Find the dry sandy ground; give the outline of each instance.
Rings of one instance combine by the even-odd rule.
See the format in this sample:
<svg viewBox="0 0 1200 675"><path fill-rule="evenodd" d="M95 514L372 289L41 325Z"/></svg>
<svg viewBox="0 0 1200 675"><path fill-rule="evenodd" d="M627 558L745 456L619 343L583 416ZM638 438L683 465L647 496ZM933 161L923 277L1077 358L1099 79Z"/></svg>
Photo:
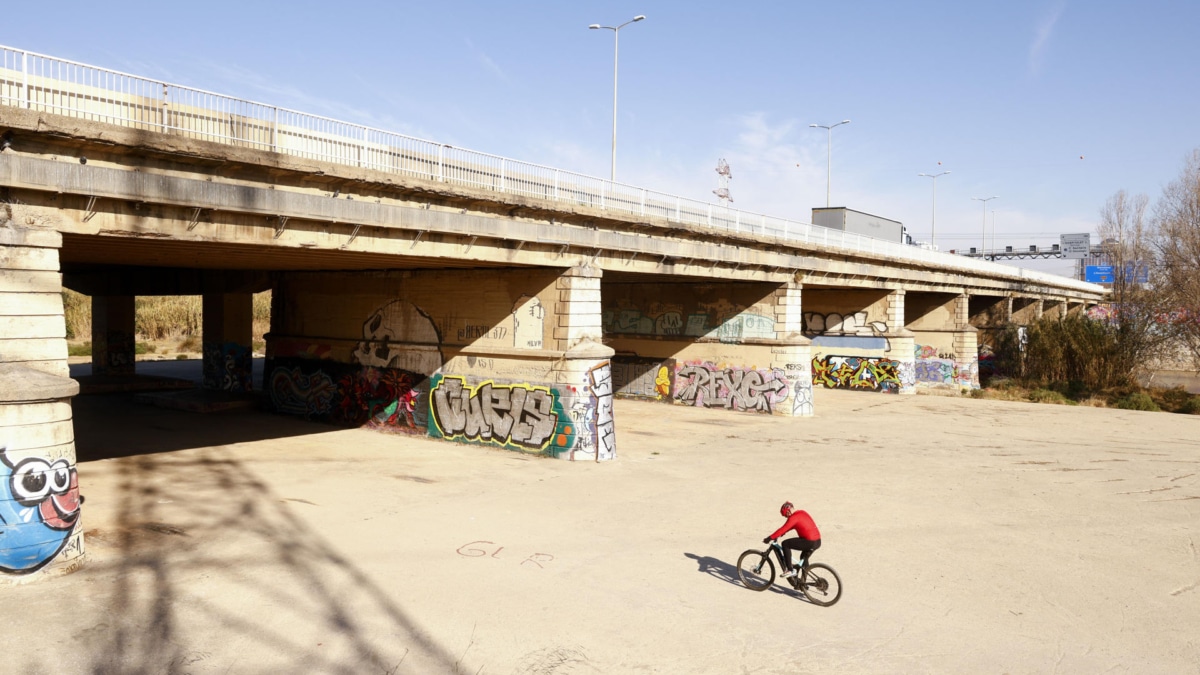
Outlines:
<svg viewBox="0 0 1200 675"><path fill-rule="evenodd" d="M618 401L619 460L597 465L534 459L505 451L316 425L255 412L197 415L134 405L119 397L82 397L75 402L89 564L75 575L1 590L4 633L0 671L16 673L897 673L1200 673L1200 417L936 397L901 397L820 390L817 419L797 420ZM825 545L814 557L837 568L846 588L840 604L823 609L780 587L754 594L735 581L736 557L779 525L778 504L787 498L810 511L822 528Z"/></svg>

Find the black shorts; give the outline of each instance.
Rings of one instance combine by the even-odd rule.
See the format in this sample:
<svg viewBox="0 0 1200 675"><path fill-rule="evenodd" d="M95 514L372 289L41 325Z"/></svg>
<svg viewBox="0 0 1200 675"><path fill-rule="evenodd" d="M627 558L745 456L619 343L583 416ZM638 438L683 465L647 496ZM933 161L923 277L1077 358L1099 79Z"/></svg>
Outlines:
<svg viewBox="0 0 1200 675"><path fill-rule="evenodd" d="M809 540L798 537L794 537L783 541L780 544L787 558L784 562L785 566L791 566L791 550L802 551L801 559L807 559L812 552L818 549L821 545L821 540Z"/></svg>

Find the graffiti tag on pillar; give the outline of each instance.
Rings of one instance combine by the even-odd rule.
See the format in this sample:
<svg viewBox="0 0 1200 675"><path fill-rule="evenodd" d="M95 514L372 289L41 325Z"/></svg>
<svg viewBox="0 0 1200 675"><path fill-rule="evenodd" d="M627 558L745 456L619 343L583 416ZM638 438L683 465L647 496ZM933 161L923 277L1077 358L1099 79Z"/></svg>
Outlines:
<svg viewBox="0 0 1200 675"><path fill-rule="evenodd" d="M250 348L233 342L225 343L205 343L202 348L204 383L205 388L236 392L252 392L252 354Z"/></svg>
<svg viewBox="0 0 1200 675"><path fill-rule="evenodd" d="M901 363L895 360L850 356L827 356L817 355L812 362L814 383L830 388L864 389L889 393L899 393L902 385L901 370Z"/></svg>
<svg viewBox="0 0 1200 675"><path fill-rule="evenodd" d="M606 361L590 370L589 374L591 395L595 406L596 414L596 460L602 460L612 459L615 455L615 430L613 410L613 387L610 363Z"/></svg>
<svg viewBox="0 0 1200 675"><path fill-rule="evenodd" d="M49 460L39 457L27 457L13 462L6 447L0 447L0 572L25 574L37 571L53 560L66 546L79 519L80 501L77 471L66 459Z"/></svg>
<svg viewBox="0 0 1200 675"><path fill-rule="evenodd" d="M806 333L868 337L879 336L887 333L887 324L882 321L868 321L866 311L845 314L835 313L824 314L813 312L803 312Z"/></svg>
<svg viewBox="0 0 1200 675"><path fill-rule="evenodd" d="M722 407L730 409L771 413L776 405L787 399L790 393L788 380L781 369L761 370L730 367L720 368L710 363L688 364L678 369L676 376L676 399L682 403L699 407Z"/></svg>
<svg viewBox="0 0 1200 675"><path fill-rule="evenodd" d="M503 385L487 381L475 387L468 386L462 377L444 376L436 379L431 391L431 407L433 420L442 436L448 439L461 438L473 441L490 441L505 445L511 444L530 449L543 449L550 443L558 424L558 415L554 409L554 394L549 387L538 387L525 384Z"/></svg>

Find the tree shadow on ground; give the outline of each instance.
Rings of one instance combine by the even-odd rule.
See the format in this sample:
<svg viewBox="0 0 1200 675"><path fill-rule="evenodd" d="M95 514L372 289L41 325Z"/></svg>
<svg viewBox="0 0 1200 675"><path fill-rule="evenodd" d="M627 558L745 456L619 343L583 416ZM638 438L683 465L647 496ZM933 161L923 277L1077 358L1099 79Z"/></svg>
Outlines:
<svg viewBox="0 0 1200 675"><path fill-rule="evenodd" d="M83 455L117 457L82 469L93 472L99 494L86 505L107 517L84 532L89 561L80 572L39 584L14 587L4 601L12 616L34 617L55 629L57 643L52 653L35 647L10 651L4 658L21 672L50 672L63 669L100 675L203 672L458 673L466 666L437 643L378 580L420 571L398 569L392 560L355 561L343 556L308 519L298 517L291 502L313 503L286 499L257 474L291 458L266 444L242 445L247 441L336 429L258 413L237 413L239 420L151 408L144 416L137 403L96 399L78 402L80 416L95 417L96 425L80 443ZM359 527L364 513L343 508L334 517L345 517L345 527Z"/></svg>

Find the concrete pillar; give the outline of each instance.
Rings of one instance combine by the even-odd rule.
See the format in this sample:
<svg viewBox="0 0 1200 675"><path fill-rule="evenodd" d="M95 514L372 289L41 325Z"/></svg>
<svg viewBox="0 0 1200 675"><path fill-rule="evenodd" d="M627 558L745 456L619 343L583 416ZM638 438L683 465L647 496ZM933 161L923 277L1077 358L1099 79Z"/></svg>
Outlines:
<svg viewBox="0 0 1200 675"><path fill-rule="evenodd" d="M956 331L953 340L956 359L954 380L957 386L972 389L979 389L979 330L970 324L969 307L969 295L963 294L954 299L954 323Z"/></svg>
<svg viewBox="0 0 1200 675"><path fill-rule="evenodd" d="M92 375L133 375L135 371L136 348L135 343L135 297L124 295L120 296L92 296Z"/></svg>
<svg viewBox="0 0 1200 675"><path fill-rule="evenodd" d="M905 290L897 289L887 295L887 307L886 311L888 327L889 355L897 364L897 374L899 382L897 393L904 395L911 395L916 393L915 335L905 327Z"/></svg>
<svg viewBox="0 0 1200 675"><path fill-rule="evenodd" d="M780 344L772 348L772 369L780 369L784 372L790 388L791 405L781 406L780 413L787 416L806 417L814 415L813 397L811 340L803 336L802 293L802 284L792 282L780 286L773 294L776 338Z"/></svg>
<svg viewBox="0 0 1200 675"><path fill-rule="evenodd" d="M202 321L203 385L205 389L233 392L252 392L252 293L204 294L202 304L203 317Z"/></svg>
<svg viewBox="0 0 1200 675"><path fill-rule="evenodd" d="M78 393L78 383L69 378L58 255L62 236L55 231L12 227L12 219L0 221L0 584L19 583L74 570L83 563L83 540L70 399ZM11 211L19 210L20 205L10 205Z"/></svg>
<svg viewBox="0 0 1200 675"><path fill-rule="evenodd" d="M602 269L587 267L576 267L566 270L558 279L555 286L558 292L558 301L553 309L554 325L553 336L559 350L569 350L581 342L587 340L601 342L603 338L601 300L601 283Z"/></svg>
<svg viewBox="0 0 1200 675"><path fill-rule="evenodd" d="M611 360L615 350L602 344L601 269L586 267L574 267L563 272L555 282L558 298L551 312L554 319L553 339L566 354L553 367L555 382L575 394L562 396L563 409L576 412L579 424L587 433L576 433L574 445L559 457L574 461L608 461L616 458L616 439L613 406L614 393Z"/></svg>

